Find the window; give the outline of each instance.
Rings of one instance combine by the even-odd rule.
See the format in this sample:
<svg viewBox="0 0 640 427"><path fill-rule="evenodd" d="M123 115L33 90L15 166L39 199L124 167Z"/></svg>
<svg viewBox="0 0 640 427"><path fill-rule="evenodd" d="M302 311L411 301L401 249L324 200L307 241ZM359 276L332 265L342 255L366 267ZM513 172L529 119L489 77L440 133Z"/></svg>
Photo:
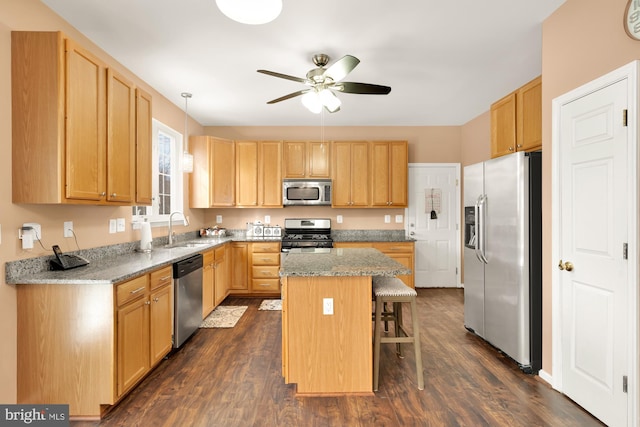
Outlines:
<svg viewBox="0 0 640 427"><path fill-rule="evenodd" d="M167 225L171 212L183 211L183 177L180 160L183 149L183 135L158 121L153 119L152 123L153 147L152 161L153 165L153 197L152 206L133 206L133 222L140 222L146 219L154 226Z"/></svg>

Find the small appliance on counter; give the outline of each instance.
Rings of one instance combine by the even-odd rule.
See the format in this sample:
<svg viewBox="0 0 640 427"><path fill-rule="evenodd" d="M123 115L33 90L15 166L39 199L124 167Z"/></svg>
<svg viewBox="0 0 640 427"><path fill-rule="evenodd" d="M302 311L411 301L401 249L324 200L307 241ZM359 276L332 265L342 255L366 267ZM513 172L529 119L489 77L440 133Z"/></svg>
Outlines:
<svg viewBox="0 0 640 427"><path fill-rule="evenodd" d="M203 237L224 237L227 235L227 231L225 228L221 228L217 226L213 226L215 227L209 227L204 229L200 229L200 236Z"/></svg>

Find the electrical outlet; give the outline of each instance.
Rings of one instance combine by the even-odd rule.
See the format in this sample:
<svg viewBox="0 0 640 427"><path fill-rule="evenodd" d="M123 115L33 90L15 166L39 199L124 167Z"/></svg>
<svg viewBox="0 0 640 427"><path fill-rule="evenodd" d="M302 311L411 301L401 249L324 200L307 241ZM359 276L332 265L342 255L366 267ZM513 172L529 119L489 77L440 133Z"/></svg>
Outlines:
<svg viewBox="0 0 640 427"><path fill-rule="evenodd" d="M73 222L71 221L65 221L63 225L63 235L65 238L72 237L73 237Z"/></svg>
<svg viewBox="0 0 640 427"><path fill-rule="evenodd" d="M117 218L116 223L116 231L119 232L124 232L125 230L125 219L123 218Z"/></svg>
<svg viewBox="0 0 640 427"><path fill-rule="evenodd" d="M216 223L220 224L221 223L223 222L222 215L216 215Z"/></svg>
<svg viewBox="0 0 640 427"><path fill-rule="evenodd" d="M264 223L266 224L270 224L271 223L271 219L270 215L265 215L264 219Z"/></svg>
<svg viewBox="0 0 640 427"><path fill-rule="evenodd" d="M385 215L384 218L384 223L390 223L391 221L391 216L389 215Z"/></svg>
<svg viewBox="0 0 640 427"><path fill-rule="evenodd" d="M323 314L326 315L332 315L334 314L333 307L333 298L323 298Z"/></svg>
<svg viewBox="0 0 640 427"><path fill-rule="evenodd" d="M403 223L403 215L396 215L395 218L395 222L398 223Z"/></svg>
<svg viewBox="0 0 640 427"><path fill-rule="evenodd" d="M116 233L117 229L117 224L116 219L110 219L109 222L109 233L112 234Z"/></svg>
<svg viewBox="0 0 640 427"><path fill-rule="evenodd" d="M337 215L336 219L337 223L341 223L339 224L343 223L343 216L341 215Z"/></svg>

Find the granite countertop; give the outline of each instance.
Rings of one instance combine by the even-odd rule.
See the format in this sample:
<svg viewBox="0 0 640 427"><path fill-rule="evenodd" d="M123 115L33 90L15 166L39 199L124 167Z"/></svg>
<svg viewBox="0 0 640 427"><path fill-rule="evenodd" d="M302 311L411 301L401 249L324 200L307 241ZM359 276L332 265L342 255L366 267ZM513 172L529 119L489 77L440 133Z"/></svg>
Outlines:
<svg viewBox="0 0 640 427"><path fill-rule="evenodd" d="M6 284L112 284L124 281L161 268L232 240L229 236L225 238L215 238L198 239L197 241L181 242L170 248L164 247L154 248L150 253L134 252L113 256L107 256L97 259L92 259L88 265L65 271L47 271L29 272L24 274L12 276L7 275Z"/></svg>
<svg viewBox="0 0 640 427"><path fill-rule="evenodd" d="M413 242L416 240L405 235L405 230L332 230L332 239L336 242Z"/></svg>
<svg viewBox="0 0 640 427"><path fill-rule="evenodd" d="M411 274L411 270L377 250L372 248L334 248L327 251L315 252L289 252L283 259L280 271L280 276L392 276Z"/></svg>

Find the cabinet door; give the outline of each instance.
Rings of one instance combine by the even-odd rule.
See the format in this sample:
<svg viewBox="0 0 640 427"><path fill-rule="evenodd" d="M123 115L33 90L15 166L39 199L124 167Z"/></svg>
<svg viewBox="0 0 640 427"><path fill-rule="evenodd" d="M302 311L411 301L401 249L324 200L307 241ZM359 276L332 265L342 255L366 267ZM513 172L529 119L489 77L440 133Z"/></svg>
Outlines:
<svg viewBox="0 0 640 427"><path fill-rule="evenodd" d="M333 175L332 198L332 205L335 207L349 207L351 204L351 144L348 142L334 142L332 150L332 165Z"/></svg>
<svg viewBox="0 0 640 427"><path fill-rule="evenodd" d="M150 365L153 366L159 362L165 355L169 353L172 347L173 319L173 299L172 291L173 287L169 284L151 293L150 298L151 303L150 306Z"/></svg>
<svg viewBox="0 0 640 427"><path fill-rule="evenodd" d="M66 40L66 99L65 103L66 115L65 157L66 179L66 198L73 199L101 201L106 193L105 179L106 175L106 105L105 82L106 65L71 40Z"/></svg>
<svg viewBox="0 0 640 427"><path fill-rule="evenodd" d="M136 198L135 203L138 205L152 205L152 100L151 95L139 89L136 89L136 190Z"/></svg>
<svg viewBox="0 0 640 427"><path fill-rule="evenodd" d="M542 78L538 77L518 90L517 95L517 151L526 151L542 148Z"/></svg>
<svg viewBox="0 0 640 427"><path fill-rule="evenodd" d="M389 188L390 206L395 207L408 207L408 143L405 141L395 141L390 143L389 151L390 155L390 181ZM371 171L376 171L372 167Z"/></svg>
<svg viewBox="0 0 640 427"><path fill-rule="evenodd" d="M209 208L212 202L211 198L213 193L211 186L213 179L211 175L212 159L213 155L209 137L205 136L193 136L189 138L189 147L194 159L193 172L189 174L189 206L192 208Z"/></svg>
<svg viewBox="0 0 640 427"><path fill-rule="evenodd" d="M215 279L215 306L219 305L226 298L228 291L227 283L228 277L227 269L226 252L227 244L224 247L216 249L216 253L214 269Z"/></svg>
<svg viewBox="0 0 640 427"><path fill-rule="evenodd" d="M233 242L230 247L231 253L231 267L229 287L230 291L239 290L248 290L248 243L240 242Z"/></svg>
<svg viewBox="0 0 640 427"><path fill-rule="evenodd" d="M149 301L146 297L142 297L118 309L117 314L117 375L118 379L117 386L117 392L119 397L146 374L150 366L149 337Z"/></svg>
<svg viewBox="0 0 640 427"><path fill-rule="evenodd" d="M306 166L305 162L306 158L306 141L285 141L283 145L283 178L305 178L306 174Z"/></svg>
<svg viewBox="0 0 640 427"><path fill-rule="evenodd" d="M203 296L202 311L202 318L205 319L215 307L215 277L214 268L215 264L214 251L211 250L204 253L202 278L203 282L202 292Z"/></svg>
<svg viewBox="0 0 640 427"><path fill-rule="evenodd" d="M282 143L279 141L264 141L260 143L259 187L259 205L263 207L282 207L282 162Z"/></svg>
<svg viewBox="0 0 640 427"><path fill-rule="evenodd" d="M369 206L369 151L368 142L364 141L365 142L355 142L351 143L351 206L358 207Z"/></svg>
<svg viewBox="0 0 640 427"><path fill-rule="evenodd" d="M330 178L330 166L331 144L327 142L307 142L308 160L308 164L306 174L307 178Z"/></svg>
<svg viewBox="0 0 640 427"><path fill-rule="evenodd" d="M500 156L514 152L516 148L516 95L515 92L498 101L491 106L491 154L492 158Z"/></svg>
<svg viewBox="0 0 640 427"><path fill-rule="evenodd" d="M372 192L371 206L385 207L389 206L390 202L391 167L390 158L390 147L388 142L373 142L371 145L371 170L375 172L371 174Z"/></svg>
<svg viewBox="0 0 640 427"><path fill-rule="evenodd" d="M133 203L135 196L135 169L136 162L135 127L135 89L132 83L112 69L107 69L107 189L106 200L112 202Z"/></svg>
<svg viewBox="0 0 640 427"><path fill-rule="evenodd" d="M243 207L256 207L258 203L258 142L254 141L235 141L236 159L236 206Z"/></svg>
<svg viewBox="0 0 640 427"><path fill-rule="evenodd" d="M211 180L210 207L227 207L234 206L235 202L235 145L233 141L209 137L209 143L211 146L209 164L209 174Z"/></svg>

